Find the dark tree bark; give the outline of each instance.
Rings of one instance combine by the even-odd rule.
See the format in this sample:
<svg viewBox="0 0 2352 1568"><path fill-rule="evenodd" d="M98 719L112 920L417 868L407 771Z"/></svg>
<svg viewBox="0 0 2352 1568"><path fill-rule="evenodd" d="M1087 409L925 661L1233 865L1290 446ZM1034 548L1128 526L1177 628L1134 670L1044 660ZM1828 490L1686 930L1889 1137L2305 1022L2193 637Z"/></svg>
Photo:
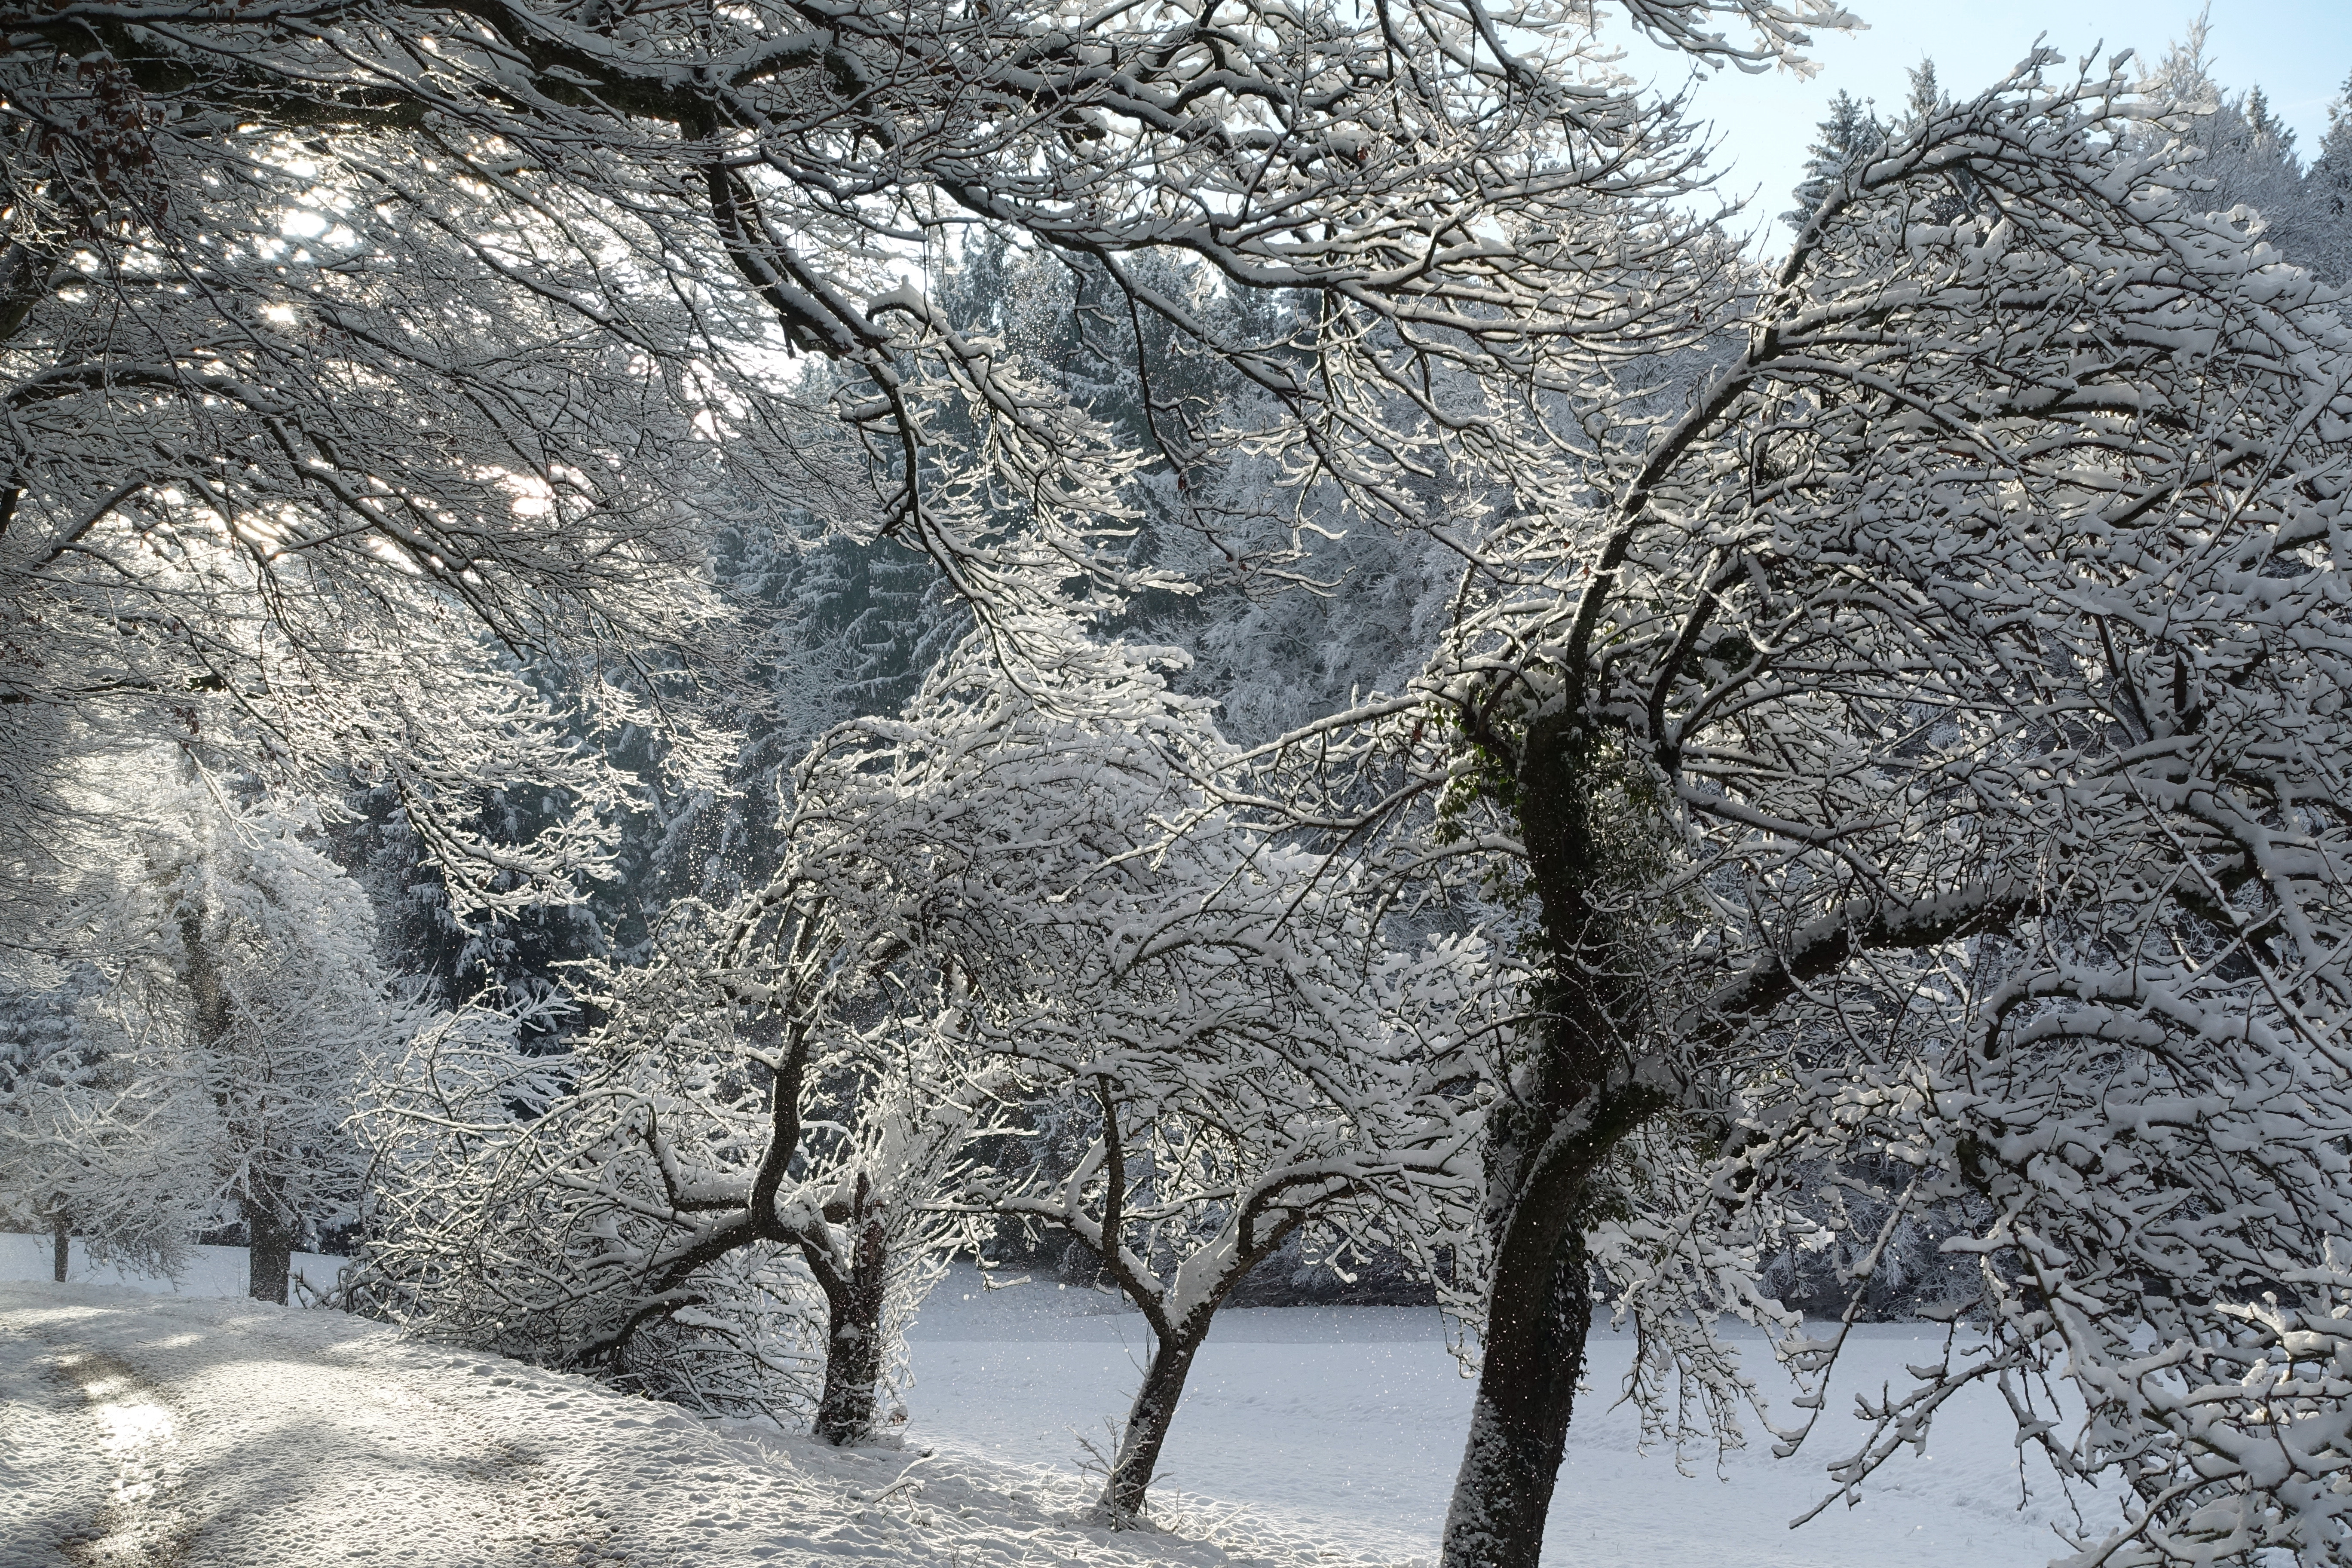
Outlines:
<svg viewBox="0 0 2352 1568"><path fill-rule="evenodd" d="M885 1226L879 1206L874 1203L868 1176L860 1172L849 1221L853 1236L851 1267L845 1278L836 1268L815 1270L827 1293L829 1312L828 1349L824 1384L814 1429L817 1436L840 1447L866 1440L873 1432L883 1344L882 1325L887 1258Z"/></svg>
<svg viewBox="0 0 2352 1568"><path fill-rule="evenodd" d="M1767 954L1691 1013L1670 1022L1650 1016L1640 944L1648 937L1617 912L1623 888L1639 883L1640 867L1615 864L1605 832L1614 771L1626 765L1596 731L1558 715L1530 723L1523 739L1496 730L1475 705L1462 710L1465 727L1507 779L1545 935L1545 969L1537 997L1540 1034L1520 1092L1491 1113L1486 1138L1486 1229L1493 1261L1478 1395L1446 1526L1441 1568L1536 1568L1592 1314L1584 1236L1612 1149L1648 1120L1660 1114L1712 1115L1650 1043L1666 1038L1685 1054L1733 1035L1741 1020L1764 1016L1807 984L1833 973L1860 949L1917 947L1992 930L2037 907L2033 889L1990 882L1921 909L1860 907ZM1686 644L1706 623L1695 616Z"/></svg>
<svg viewBox="0 0 2352 1568"><path fill-rule="evenodd" d="M1154 1350L1125 1426L1098 1507L1114 1527L1133 1521L1141 1511L1190 1371L1220 1308L1238 1283L1308 1220L1310 1208L1263 1195L1239 1216L1237 1244L1224 1260L1222 1272L1181 1317L1171 1317L1167 1297L1130 1267L1123 1252L1129 1182L1116 1091L1106 1078L1096 1082L1105 1148L1102 1208L1096 1239L1048 1206L1016 1210L1060 1226L1098 1259L1104 1270L1142 1313L1154 1337Z"/></svg>
<svg viewBox="0 0 2352 1568"><path fill-rule="evenodd" d="M1443 1548L1444 1563L1479 1564L1481 1568L1536 1568L1584 1362L1592 1307L1583 1234L1573 1225L1568 1229L1539 1289L1525 1298L1497 1296L1489 1307L1487 1336L1465 1451L1446 1521Z"/></svg>
<svg viewBox="0 0 2352 1568"><path fill-rule="evenodd" d="M1186 1381L1211 1320L1209 1313L1199 1314L1199 1327L1192 1331L1155 1336L1155 1347L1142 1384L1130 1409L1101 1503L1114 1522L1130 1521L1141 1511Z"/></svg>
<svg viewBox="0 0 2352 1568"><path fill-rule="evenodd" d="M778 1059L765 1090L771 1124L768 1141L741 1208L721 1221L707 1217L733 1208L724 1202L690 1205L672 1194L680 1229L691 1226L697 1239L667 1256L653 1271L646 1301L613 1331L576 1345L563 1358L565 1364L624 1366L636 1331L704 1299L692 1284L698 1272L740 1249L762 1246L797 1247L827 1300L827 1363L813 1434L838 1446L865 1441L874 1431L877 1387L882 1371L888 1254L887 1209L873 1190L869 1173L859 1172L851 1201L834 1200L815 1223L790 1222L778 1212L781 1193L803 1139L802 1101L806 1084L811 1036L797 1006L787 1005L753 1018L744 1026L772 1037ZM796 968L814 952L820 928L810 921L794 939L790 967ZM827 1225L845 1226L851 1237L846 1259L837 1250ZM735 937L739 944L749 941L749 921Z"/></svg>
<svg viewBox="0 0 2352 1568"><path fill-rule="evenodd" d="M1548 970L1538 993L1540 1044L1520 1094L1491 1113L1487 1139L1487 1228L1493 1258L1479 1388L1444 1537L1442 1568L1536 1568L1583 1361L1592 1307L1583 1230L1595 1180L1618 1141L1672 1100L1642 1079L1638 1057L1644 1004L1635 956L1605 893L1622 868L1611 865L1595 817L1611 763L1596 736L1557 717L1534 722L1516 747L1508 736L1483 735L1491 754L1507 759L1544 933Z"/></svg>
<svg viewBox="0 0 2352 1568"><path fill-rule="evenodd" d="M297 1230L277 1204L257 1198L247 1200L244 1206L248 1242L248 1294L252 1299L284 1305L289 1301L291 1258Z"/></svg>
<svg viewBox="0 0 2352 1568"><path fill-rule="evenodd" d="M231 1028L230 1000L203 929L203 914L199 907L183 906L176 915L187 963L183 976L190 993L194 1029L199 1045L210 1050L226 1039Z"/></svg>
<svg viewBox="0 0 2352 1568"><path fill-rule="evenodd" d="M53 1275L54 1283L67 1282L69 1247L69 1224L61 1200L53 1207L51 1219Z"/></svg>

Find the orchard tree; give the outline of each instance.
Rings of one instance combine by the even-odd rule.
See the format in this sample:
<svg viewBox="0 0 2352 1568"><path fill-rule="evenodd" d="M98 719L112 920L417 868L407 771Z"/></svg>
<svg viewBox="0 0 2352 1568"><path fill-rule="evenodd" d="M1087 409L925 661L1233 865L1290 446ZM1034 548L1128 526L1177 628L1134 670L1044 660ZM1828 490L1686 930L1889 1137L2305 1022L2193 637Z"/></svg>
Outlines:
<svg viewBox="0 0 2352 1568"><path fill-rule="evenodd" d="M173 1274L184 1265L192 1237L220 1216L203 1183L190 1174L204 1161L200 1119L188 1118L171 1084L141 1075L137 1058L110 1053L105 1030L91 1027L88 993L101 982L89 966L35 976L14 965L10 979L26 987L12 996L5 1045L0 1045L0 1213L11 1228L50 1236L52 1279L65 1283L75 1235L93 1260L128 1262L157 1273Z"/></svg>
<svg viewBox="0 0 2352 1568"><path fill-rule="evenodd" d="M1316 868L1306 856L1264 867L1265 904L1144 915L1158 927L1123 953L1115 943L1085 989L1001 1010L984 1037L1019 1068L1024 1091L1063 1107L1062 1159L982 1172L966 1186L967 1201L992 1214L1045 1226L1076 1241L1141 1314L1152 1335L1149 1362L1110 1460L1100 1511L1115 1523L1140 1514L1190 1371L1220 1309L1238 1286L1295 1236L1342 1268L1351 1256L1401 1250L1424 1273L1471 1191L1481 1080L1463 1036L1501 1026L1480 1010L1486 973L1481 944L1434 943L1427 952L1363 952L1364 933L1312 929L1328 911L1286 908L1278 895L1300 893Z"/></svg>
<svg viewBox="0 0 2352 1568"><path fill-rule="evenodd" d="M1961 1345L1872 1415L1878 1436L1836 1474L1852 1486L1969 1382L2069 1380L2088 1414L2070 1429L2021 1408L2019 1434L2071 1480L2113 1479L2123 1515L2083 1560L2153 1563L2343 1551L2342 1285L2333 1258L2347 1220L2344 836L2342 523L2352 477L2352 345L2336 296L2185 194L2194 166L2129 131L2142 110L2119 77L2053 82L2045 55L1997 91L1928 117L1845 172L1755 301L1743 346L1679 414L1594 451L1606 504L1517 511L1465 573L1458 625L1417 696L1373 706L1352 748L1332 725L1273 754L1295 794L1312 765L1444 789L1448 834L1522 889L1539 958L1530 1029L1486 1129L1483 1366L1444 1549L1450 1568L1537 1563L1592 1312L1589 1254L1624 1202L1617 1159L1637 1139L1685 1151L1683 1234L1752 1247L1780 1191L1826 1158L1872 1153L1909 1175L1891 1208L1947 1202L1970 1226L1946 1247L1979 1258L1981 1350ZM1786 1348L1821 1375L1835 1343Z"/></svg>
<svg viewBox="0 0 2352 1568"><path fill-rule="evenodd" d="M1095 644L1071 625L1022 626L1028 646L1062 648L1051 686L1024 690L1002 679L984 637L971 638L904 716L842 725L796 770L780 875L727 912L674 908L650 966L613 972L592 997L606 1022L549 1056L461 1031L424 1034L372 1114L381 1189L367 1294L427 1330L611 1374L678 1397L805 1415L834 1442L867 1436L895 1330L946 1247L992 1216L1052 1226L1095 1251L1153 1322L1160 1342L1116 1462L1106 1510L1122 1520L1139 1511L1185 1379L1220 1302L1288 1237L1312 1228L1335 1251L1377 1239L1420 1247L1470 1194L1484 1037L1507 1031L1507 995L1476 942L1386 942L1381 888L1332 882L1318 857L1273 847L1223 816L1202 783L1226 753L1200 700L1171 694L1146 653ZM1074 1172L968 1170L967 1147L1003 1132L1022 1106L1072 1094L1099 1114Z"/></svg>
<svg viewBox="0 0 2352 1568"><path fill-rule="evenodd" d="M874 921L835 873L842 847L796 816L782 826L786 859L764 887L721 910L684 900L666 913L646 964L607 967L583 993L602 1021L551 1049L518 1047L515 1016L475 1011L426 1032L373 1084L364 1117L377 1184L360 1297L426 1331L547 1363L592 1369L625 1385L713 1409L806 1419L825 1440L850 1444L871 1436L901 1329L969 1223L938 1200L955 1182L965 1143L990 1127L991 1084L959 1072L962 1014L951 989L901 966L910 943L888 921Z"/></svg>
<svg viewBox="0 0 2352 1568"><path fill-rule="evenodd" d="M133 818L125 864L83 879L55 945L79 953L101 982L85 988L79 1037L7 1085L9 1206L51 1208L101 1252L121 1253L173 1271L196 1231L232 1222L248 1236L251 1295L285 1303L292 1250L355 1218L363 1160L345 1127L366 1059L391 1048L415 1021L375 959L366 899L321 850L315 812L267 795L239 802L222 781L199 779L114 795L114 805ZM108 793L95 781L84 786L84 810ZM179 760L148 755L149 766L172 770Z"/></svg>
<svg viewBox="0 0 2352 1568"><path fill-rule="evenodd" d="M1025 691L1006 682L977 641L941 668L905 716L843 726L803 773L803 823L837 835L846 886L961 997L959 1082L994 1085L997 1099L1054 1108L1069 1135L1025 1161L1009 1152L963 1179L961 1207L1063 1234L1090 1255L1151 1326L1153 1349L1108 1474L1101 1511L1116 1523L1140 1513L1189 1373L1222 1304L1254 1268L1300 1235L1343 1259L1354 1247L1400 1247L1422 1258L1470 1199L1488 1037L1508 1032L1508 987L1477 940L1395 941L1386 884L1352 879L1303 848L1274 847L1223 808L1203 784L1230 755L1201 701L1171 692L1156 666L1170 651L1104 647L1063 666L1054 687Z"/></svg>

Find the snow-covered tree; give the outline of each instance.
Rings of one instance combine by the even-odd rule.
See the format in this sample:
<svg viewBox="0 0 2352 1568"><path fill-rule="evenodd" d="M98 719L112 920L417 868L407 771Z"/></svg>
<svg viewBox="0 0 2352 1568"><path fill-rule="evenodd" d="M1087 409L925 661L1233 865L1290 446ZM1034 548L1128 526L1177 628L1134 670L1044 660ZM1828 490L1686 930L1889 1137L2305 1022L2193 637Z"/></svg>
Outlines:
<svg viewBox="0 0 2352 1568"><path fill-rule="evenodd" d="M1735 1268L1775 1218L1776 1193L1825 1156L1877 1152L1907 1175L1894 1208L1947 1200L1969 1219L1986 1348L1952 1355L1880 1414L1875 1443L1837 1474L1853 1483L1966 1382L2033 1375L2071 1380L2090 1415L2065 1433L2026 1412L2019 1433L2070 1478L2115 1477L2125 1516L2084 1548L2118 1563L2342 1550L2334 1247L2343 1227L2342 894L2338 536L2352 465L2352 347L2337 297L2186 195L2194 164L2114 129L2142 110L2119 79L2069 85L2032 74L1918 124L1849 171L1756 304L1744 347L1681 413L1605 452L1606 505L1514 514L1465 575L1459 626L1414 700L1376 705L1374 732L1344 749L1332 724L1280 754L1297 769L1439 763L1451 833L1522 889L1540 956L1534 1027L1486 1128L1484 1366L1444 1549L1452 1566L1534 1563L1581 1363L1598 1237L1634 1267L1700 1280L1679 1302L1770 1316ZM1641 1190L1617 1163L1644 1138L1673 1180ZM1967 210L1939 222L1936 199L1966 180ZM1791 1347L1816 1372L1834 1346ZM1702 1380L1722 1363L1692 1341Z"/></svg>
<svg viewBox="0 0 2352 1568"><path fill-rule="evenodd" d="M49 1235L53 1245L53 1277L61 1283L66 1278L71 1222L62 1194L55 1185L44 1195L39 1146L47 1141L40 1100L64 1086L77 1068L71 1012L59 1005L58 976L43 976L51 983L37 989L11 973L7 988L0 991L0 1194L7 1205L0 1219L8 1229Z"/></svg>
<svg viewBox="0 0 2352 1568"><path fill-rule="evenodd" d="M1330 912L1297 908L1317 868L1311 856L1256 867L1259 878L1198 909L1135 910L1160 927L1124 953L1097 927L1087 937L1102 945L1093 974L1039 964L1038 978L1056 992L996 1010L984 1039L1020 1068L1024 1091L1056 1095L1066 1109L1060 1158L983 1173L967 1186L968 1199L992 1213L1045 1226L1075 1240L1143 1316L1152 1333L1150 1359L1110 1461L1101 1508L1115 1521L1141 1511L1191 1368L1219 1310L1246 1277L1295 1237L1343 1268L1352 1255L1401 1249L1428 1269L1431 1237L1449 1234L1440 1216L1467 1200L1482 1082L1464 1037L1500 1026L1480 1010L1486 956L1479 945L1436 944L1424 952L1365 952L1365 933L1318 930Z"/></svg>
<svg viewBox="0 0 2352 1568"><path fill-rule="evenodd" d="M354 1218L362 1184L362 1153L345 1128L367 1058L391 1047L413 1020L375 957L366 899L323 851L315 814L268 795L240 803L214 781L163 782L142 792L95 779L85 784L85 810L103 800L133 819L122 864L82 879L53 946L79 956L81 1026L70 1041L22 1067L6 1090L10 1207L49 1207L94 1246L172 1268L199 1228L240 1225L249 1242L253 1296L285 1302L291 1250ZM167 771L184 764L148 753L146 766Z"/></svg>
<svg viewBox="0 0 2352 1568"><path fill-rule="evenodd" d="M963 1144L990 1117L989 1085L955 1073L960 1014L952 995L893 971L906 939L843 910L824 838L793 820L782 830L789 857L768 885L721 910L683 900L667 914L647 963L606 969L584 997L603 1020L551 1050L518 1048L512 1017L477 1012L426 1031L373 1085L365 1121L377 1161L372 1242L359 1290L372 1306L428 1331L549 1363L596 1369L620 1383L706 1407L803 1419L837 1444L867 1437L900 1329L967 1222L936 1202L956 1175Z"/></svg>
<svg viewBox="0 0 2352 1568"><path fill-rule="evenodd" d="M85 964L31 974L13 965L0 1034L0 1218L11 1227L50 1236L53 1279L66 1280L71 1237L79 1234L90 1257L127 1261L165 1273L178 1269L195 1234L220 1216L200 1177L202 1119L184 1116L169 1082L153 1082L139 1073L139 1060L110 1054L105 1032L89 1027L90 992L104 982L92 966Z"/></svg>
<svg viewBox="0 0 2352 1568"><path fill-rule="evenodd" d="M1943 89L1933 59L1924 57L1920 64L1906 70L1908 88L1901 124L1906 128L1916 127L1951 108L1950 95Z"/></svg>
<svg viewBox="0 0 2352 1568"><path fill-rule="evenodd" d="M1810 146L1803 177L1792 192L1793 206L1780 217L1792 230L1801 231L1821 204L1857 160L1874 153L1885 141L1887 131L1867 100L1858 100L1842 88L1832 100L1829 113L1818 124L1816 141Z"/></svg>
<svg viewBox="0 0 2352 1568"><path fill-rule="evenodd" d="M1201 700L1170 690L1151 651L1107 647L1044 691L1009 687L976 643L942 668L905 717L843 727L804 774L804 822L839 834L845 883L962 997L962 1081L996 1083L998 1097L1051 1105L1066 1135L1028 1162L1007 1154L965 1179L962 1205L1065 1235L1093 1258L1151 1325L1153 1350L1108 1475L1104 1513L1123 1521L1141 1510L1190 1370L1220 1308L1248 1273L1297 1235L1339 1258L1377 1244L1421 1255L1471 1192L1486 1037L1508 1031L1508 998L1480 942L1391 942L1381 920L1386 891L1244 828L1202 784L1228 754Z"/></svg>

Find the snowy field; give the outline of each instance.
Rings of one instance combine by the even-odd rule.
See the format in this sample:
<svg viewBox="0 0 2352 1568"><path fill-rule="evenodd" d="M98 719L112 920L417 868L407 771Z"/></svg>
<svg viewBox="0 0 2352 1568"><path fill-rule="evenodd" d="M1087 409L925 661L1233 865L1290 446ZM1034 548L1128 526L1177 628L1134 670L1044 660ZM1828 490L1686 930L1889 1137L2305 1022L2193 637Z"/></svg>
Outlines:
<svg viewBox="0 0 2352 1568"><path fill-rule="evenodd" d="M1717 1464L1711 1447L1679 1475L1671 1452L1638 1453L1639 1426L1629 1410L1610 1408L1630 1363L1630 1339L1598 1343L1590 1392L1580 1404L1553 1510L1545 1560L1570 1568L1741 1565L1745 1568L2033 1568L2066 1552L2050 1526L2074 1519L2045 1472L2032 1475L2032 1497L2021 1509L2012 1423L1995 1395L1958 1404L1940 1416L1927 1454L1895 1458L1858 1508L1839 1505L1797 1531L1786 1527L1828 1490L1822 1465L1860 1442L1848 1393L1835 1393L1812 1442L1798 1458L1773 1461L1763 1433ZM1435 1310L1379 1307L1235 1310L1221 1314L1193 1372L1160 1473L1194 1509L1223 1505L1289 1521L1355 1557L1402 1563L1433 1557L1466 1424L1471 1388L1447 1352ZM912 1439L948 1452L1079 1470L1084 1435L1101 1447L1139 1379L1146 1342L1143 1321L1112 1298L1037 1286L984 1292L975 1271L959 1268L928 1302L915 1331ZM1934 1355L1942 1341L1928 1326L1860 1326L1841 1369L1843 1389L1903 1382L1905 1363ZM1777 1377L1760 1340L1754 1346L1760 1377Z"/></svg>
<svg viewBox="0 0 2352 1568"><path fill-rule="evenodd" d="M192 1247L188 1264L177 1279L163 1279L142 1271L90 1262L82 1241L68 1240L68 1282L121 1286L145 1292L163 1292L200 1298L242 1297L247 1294L247 1252L242 1247L200 1246ZM50 1237L0 1232L0 1281L47 1281L52 1279L53 1254ZM294 1295L307 1289L315 1297L333 1289L337 1272L348 1258L298 1252L293 1255Z"/></svg>
<svg viewBox="0 0 2352 1568"><path fill-rule="evenodd" d="M968 1268L951 1274L921 1317L906 1447L845 1454L739 1425L719 1429L578 1379L413 1342L346 1317L236 1301L243 1259L212 1248L169 1299L102 1285L47 1285L46 1243L8 1237L0 1251L0 1564L403 1563L727 1565L869 1562L966 1568L998 1563L1425 1563L1432 1559L1469 1398L1431 1310L1371 1308L1261 1310L1226 1313L1198 1364L1162 1468L1169 1534L1107 1534L1078 1521L1087 1490L1081 1436L1104 1444L1139 1373L1142 1324L1113 1299L1038 1284L985 1292ZM2024 1507L2002 1413L1989 1402L1947 1413L1928 1454L1895 1459L1866 1501L1790 1532L1786 1522L1821 1494L1821 1465L1852 1424L1828 1419L1805 1458L1776 1463L1759 1445L1679 1476L1670 1454L1638 1454L1631 1415L1606 1408L1627 1362L1623 1344L1602 1344L1561 1479L1546 1561L1578 1567L1738 1564L1766 1568L1971 1568L2039 1564L2063 1552L2050 1524L2072 1517L2043 1478ZM1874 1389L1933 1347L1905 1327L1861 1330L1845 1377ZM313 1259L312 1279L326 1284L334 1260Z"/></svg>

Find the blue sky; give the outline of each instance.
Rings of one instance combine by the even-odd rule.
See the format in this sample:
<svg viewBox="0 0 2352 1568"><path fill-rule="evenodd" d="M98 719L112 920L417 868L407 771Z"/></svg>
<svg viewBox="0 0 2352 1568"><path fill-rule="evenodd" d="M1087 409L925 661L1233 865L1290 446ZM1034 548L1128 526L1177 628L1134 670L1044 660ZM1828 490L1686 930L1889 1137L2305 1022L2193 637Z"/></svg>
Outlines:
<svg viewBox="0 0 2352 1568"><path fill-rule="evenodd" d="M1942 85L1957 96L1990 86L2022 58L2040 34L2071 58L2131 47L2153 63L2204 7L2194 0L1843 0L1870 27L1853 34L1819 34L1811 54L1822 68L1809 81L1781 71L1753 78L1727 71L1700 84L1695 100L1698 116L1714 123L1720 143L1716 163L1727 170L1724 189L1742 195L1763 188L1751 212L1778 213L1801 173L1805 151L1830 99L1839 89L1898 108L1907 90L1906 69L1925 56L1935 58ZM2281 116L2298 132L2298 150L2310 156L2326 125L2328 107L2352 72L2352 0L2211 0L2208 47L2216 78L2234 91L2260 84ZM1679 68L1655 49L1636 44L1622 64L1669 87L1679 80Z"/></svg>

